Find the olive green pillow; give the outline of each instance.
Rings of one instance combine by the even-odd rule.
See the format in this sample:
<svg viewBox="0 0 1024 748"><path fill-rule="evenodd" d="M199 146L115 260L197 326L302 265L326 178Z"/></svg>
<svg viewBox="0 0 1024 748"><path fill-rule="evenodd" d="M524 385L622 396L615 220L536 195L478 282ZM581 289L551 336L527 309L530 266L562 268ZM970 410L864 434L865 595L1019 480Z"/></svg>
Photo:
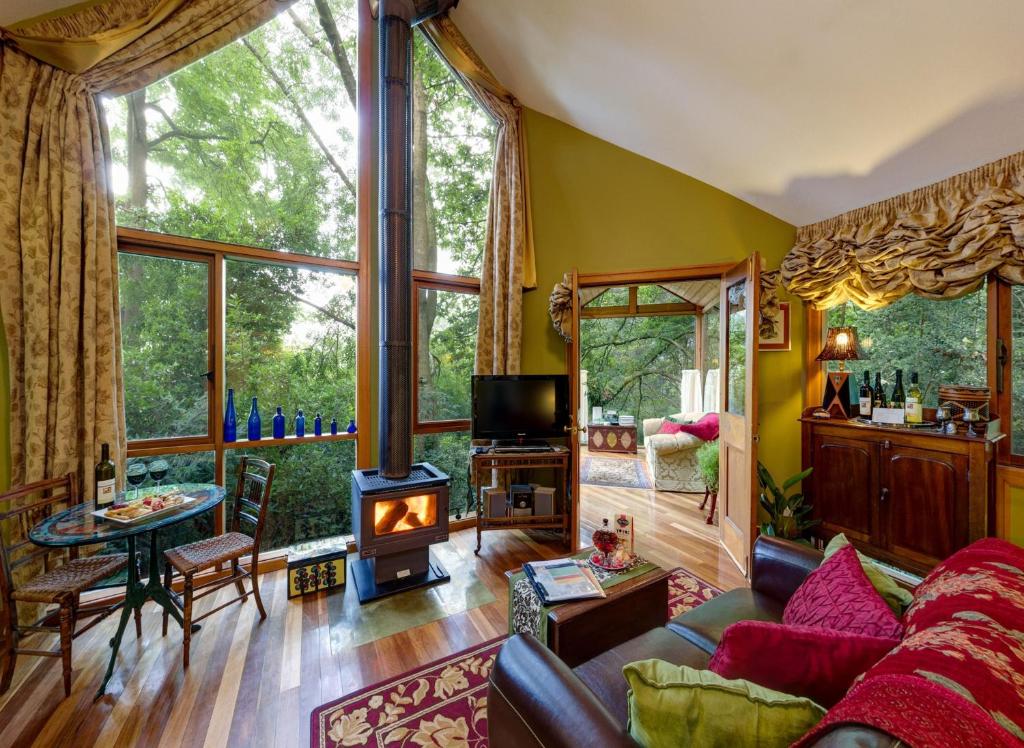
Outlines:
<svg viewBox="0 0 1024 748"><path fill-rule="evenodd" d="M857 552L862 567L868 579L874 588L885 601L898 617L902 617L904 611L913 602L913 596L911 592L898 585L884 570L873 562L869 557ZM824 560L828 560L832 555L850 544L844 534L840 533L833 537L825 548L824 555Z"/></svg>
<svg viewBox="0 0 1024 748"><path fill-rule="evenodd" d="M698 670L652 659L627 664L623 671L629 685L629 733L643 748L678 748L682 746L700 746L704 748L750 746L769 748L789 746L812 729L827 711L809 699L787 695L744 680L728 680L708 670Z"/></svg>

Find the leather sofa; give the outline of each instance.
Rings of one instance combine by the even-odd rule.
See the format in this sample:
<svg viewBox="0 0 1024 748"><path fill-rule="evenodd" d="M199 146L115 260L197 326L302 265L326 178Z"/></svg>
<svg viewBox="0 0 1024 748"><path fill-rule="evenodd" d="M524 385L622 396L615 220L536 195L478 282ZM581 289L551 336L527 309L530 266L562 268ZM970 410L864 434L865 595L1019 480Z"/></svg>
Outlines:
<svg viewBox="0 0 1024 748"><path fill-rule="evenodd" d="M780 621L787 600L810 572L819 566L823 553L808 547L770 537L758 538L752 553L751 587L731 590L669 621L665 627L656 628L611 648L572 669L532 637L515 635L501 648L490 677L488 703L489 745L493 748L567 748L581 746L637 748L627 731L627 685L621 670L629 662L652 658L700 669L706 668L726 626L739 620ZM850 746L866 748L893 748L899 741L885 733L865 727L843 726L824 735L813 745L823 748Z"/></svg>

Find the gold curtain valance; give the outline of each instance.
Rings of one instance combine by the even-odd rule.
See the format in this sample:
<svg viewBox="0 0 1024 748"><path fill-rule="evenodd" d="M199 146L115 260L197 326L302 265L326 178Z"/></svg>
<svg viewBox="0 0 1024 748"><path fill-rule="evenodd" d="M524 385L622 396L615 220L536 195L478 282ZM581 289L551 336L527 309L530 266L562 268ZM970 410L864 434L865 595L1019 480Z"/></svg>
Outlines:
<svg viewBox="0 0 1024 748"><path fill-rule="evenodd" d="M931 185L798 229L795 245L781 263L782 279L788 291L821 310L850 300L865 309L879 309L910 293L936 299L953 299L977 289L991 271L1011 283L1024 283L1024 151Z"/></svg>

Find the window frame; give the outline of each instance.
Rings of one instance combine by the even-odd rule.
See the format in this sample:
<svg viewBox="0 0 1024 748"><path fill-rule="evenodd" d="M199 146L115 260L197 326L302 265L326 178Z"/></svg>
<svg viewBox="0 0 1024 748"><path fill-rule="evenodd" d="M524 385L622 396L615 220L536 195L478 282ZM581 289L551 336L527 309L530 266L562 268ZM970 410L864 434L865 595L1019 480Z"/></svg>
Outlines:
<svg viewBox="0 0 1024 748"><path fill-rule="evenodd" d="M1012 323L1010 302L1013 285L997 277L995 273L990 273L987 279L986 317L987 337L986 343L987 385L993 394L992 403L995 411L1003 422L1004 436L997 442L996 453L997 465L1024 467L1024 445L1020 445L1023 453L1014 454L1011 434L1012 382L1011 366L1012 358ZM816 407L820 402L827 364L815 360L825 341L826 328L825 323L827 311L813 308L805 303L806 334L803 354L805 371L804 408ZM1006 347L1004 357L1001 363L997 352L1001 343ZM1001 366L1004 386L1001 392L997 385Z"/></svg>
<svg viewBox="0 0 1024 748"><path fill-rule="evenodd" d="M419 333L419 302L421 289L432 290L480 296L480 278L445 274L432 271L414 270L413 275L411 312L412 316L412 327L413 353L412 359L413 407L413 435L463 431L471 431L471 418L421 421L419 403Z"/></svg>
<svg viewBox="0 0 1024 748"><path fill-rule="evenodd" d="M207 262L209 267L208 302L209 326L208 357L212 377L208 377L208 408L207 435L128 441L127 458L206 452L214 452L215 484L226 485L225 468L228 450L326 442L355 441L356 468L368 468L372 463L370 429L345 434L261 439L258 443L242 440L225 444L220 418L226 406L225 326L226 322L225 278L227 260L253 260L313 270L340 272L352 275L356 281L356 393L355 412L357 423L370 423L372 414L370 342L372 338L371 256L374 140L376 135L374 124L373 86L375 25L368 0L357 0L357 67L356 145L357 151L356 260L345 260L181 236L122 226L117 226L117 251L165 258ZM225 506L223 502L215 512L215 533L225 532ZM269 557L284 556L284 549L265 554Z"/></svg>

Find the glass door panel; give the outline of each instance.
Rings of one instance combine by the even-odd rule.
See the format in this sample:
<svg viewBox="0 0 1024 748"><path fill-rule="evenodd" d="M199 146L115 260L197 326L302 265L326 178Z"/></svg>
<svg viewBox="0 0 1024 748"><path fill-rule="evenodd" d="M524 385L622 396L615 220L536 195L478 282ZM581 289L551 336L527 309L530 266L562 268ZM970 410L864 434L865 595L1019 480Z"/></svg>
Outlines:
<svg viewBox="0 0 1024 748"><path fill-rule="evenodd" d="M741 416L745 415L746 373L747 303L746 294L746 280L730 285L727 292L728 310L726 321L726 340L728 348L727 362L728 366L727 380L726 407L727 412Z"/></svg>

